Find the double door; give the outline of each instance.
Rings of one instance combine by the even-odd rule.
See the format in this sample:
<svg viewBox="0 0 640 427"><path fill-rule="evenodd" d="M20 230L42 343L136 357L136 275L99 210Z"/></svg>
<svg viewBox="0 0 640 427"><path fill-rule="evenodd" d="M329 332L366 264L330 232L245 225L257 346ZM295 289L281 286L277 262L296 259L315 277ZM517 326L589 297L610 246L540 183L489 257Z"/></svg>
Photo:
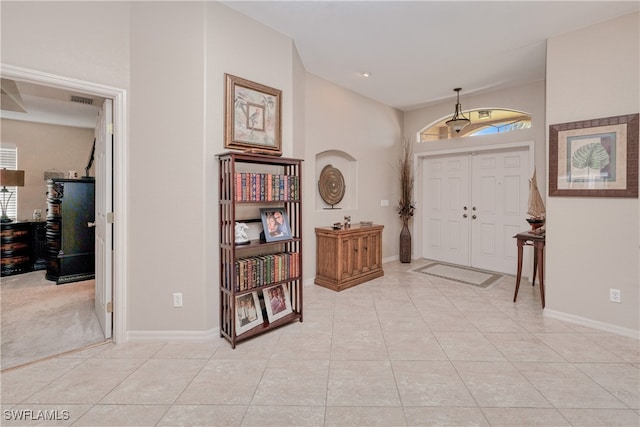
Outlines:
<svg viewBox="0 0 640 427"><path fill-rule="evenodd" d="M513 236L527 226L526 217L530 169L528 149L516 149L423 158L423 196L425 211L423 218L423 258L510 274L516 274L517 249Z"/></svg>

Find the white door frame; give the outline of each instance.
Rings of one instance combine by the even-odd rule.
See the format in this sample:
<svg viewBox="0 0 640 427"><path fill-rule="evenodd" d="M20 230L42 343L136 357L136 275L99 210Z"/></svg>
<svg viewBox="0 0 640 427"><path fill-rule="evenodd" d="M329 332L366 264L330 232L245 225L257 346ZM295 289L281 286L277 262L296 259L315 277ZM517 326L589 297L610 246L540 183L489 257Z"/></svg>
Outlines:
<svg viewBox="0 0 640 427"><path fill-rule="evenodd" d="M502 144L456 148L447 149L414 153L414 169L416 172L414 194L423 194L423 183L424 179L423 166L423 159L427 157L437 156L458 155L471 154L479 152L501 150L509 150L519 148L527 148L529 152L529 165L530 171L534 171L535 159L535 145L534 141L524 141L520 142L510 142ZM423 236L423 221L414 219L412 234L415 236ZM423 243L422 238L415 239L415 245L413 249L413 253L418 254L422 257L423 251ZM424 200L418 200L416 206L416 212L419 216L424 210ZM523 274L530 277L530 273L526 267L532 262L525 262L523 265Z"/></svg>
<svg viewBox="0 0 640 427"><path fill-rule="evenodd" d="M126 330L127 296L127 241L128 219L126 206L128 174L127 156L128 148L126 113L126 90L76 79L4 64L0 64L0 74L4 78L52 87L71 90L113 100L113 135L114 139L113 150L113 207L115 219L114 223L113 244L113 343L127 342Z"/></svg>

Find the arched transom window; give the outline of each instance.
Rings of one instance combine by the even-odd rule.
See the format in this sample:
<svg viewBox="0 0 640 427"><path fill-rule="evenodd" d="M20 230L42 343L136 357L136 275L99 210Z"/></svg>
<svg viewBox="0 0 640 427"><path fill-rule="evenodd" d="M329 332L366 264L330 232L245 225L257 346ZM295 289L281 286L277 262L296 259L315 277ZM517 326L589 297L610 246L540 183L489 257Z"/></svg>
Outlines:
<svg viewBox="0 0 640 427"><path fill-rule="evenodd" d="M457 133L449 128L446 123L452 116L446 116L441 120L426 127L419 132L419 142L425 142L480 135L494 134L508 132L531 127L531 114L524 112L515 110L495 108L485 108L466 111L463 114L470 119L470 124Z"/></svg>

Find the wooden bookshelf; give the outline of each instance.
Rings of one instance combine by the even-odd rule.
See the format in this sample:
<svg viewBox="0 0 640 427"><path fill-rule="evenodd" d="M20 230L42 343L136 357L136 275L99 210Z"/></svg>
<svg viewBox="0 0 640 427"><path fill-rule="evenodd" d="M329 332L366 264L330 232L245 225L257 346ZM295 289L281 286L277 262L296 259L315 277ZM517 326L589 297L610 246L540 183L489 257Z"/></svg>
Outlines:
<svg viewBox="0 0 640 427"><path fill-rule="evenodd" d="M303 320L302 246L302 160L249 153L230 152L217 155L219 167L220 295L220 336L228 340L233 348L239 342L292 322ZM248 223L261 228L260 210L283 210L288 220L289 234L280 240L267 242L261 239L255 239L243 244L235 244L235 226L237 222Z"/></svg>

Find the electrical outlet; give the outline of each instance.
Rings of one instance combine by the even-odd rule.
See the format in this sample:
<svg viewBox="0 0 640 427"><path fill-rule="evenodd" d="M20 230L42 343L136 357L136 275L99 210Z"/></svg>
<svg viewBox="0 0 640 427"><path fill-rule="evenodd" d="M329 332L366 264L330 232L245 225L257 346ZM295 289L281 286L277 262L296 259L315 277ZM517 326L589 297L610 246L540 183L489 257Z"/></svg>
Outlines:
<svg viewBox="0 0 640 427"><path fill-rule="evenodd" d="M183 307L183 298L182 293L173 293L173 306L174 308L178 308Z"/></svg>
<svg viewBox="0 0 640 427"><path fill-rule="evenodd" d="M381 201L381 206L384 207L389 206L389 200L384 199L382 200Z"/></svg>
<svg viewBox="0 0 640 427"><path fill-rule="evenodd" d="M621 291L616 289L610 289L610 302L621 303Z"/></svg>

